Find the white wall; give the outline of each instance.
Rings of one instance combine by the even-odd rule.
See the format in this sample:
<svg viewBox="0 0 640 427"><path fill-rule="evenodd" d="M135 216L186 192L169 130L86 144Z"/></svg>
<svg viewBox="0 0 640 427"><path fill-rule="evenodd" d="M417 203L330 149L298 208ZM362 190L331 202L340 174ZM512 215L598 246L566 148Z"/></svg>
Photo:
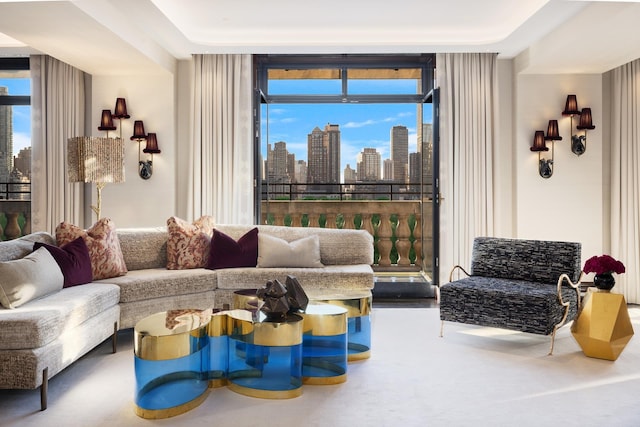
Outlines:
<svg viewBox="0 0 640 427"><path fill-rule="evenodd" d="M603 75L536 75L520 74L516 76L515 103L515 166L517 173L515 192L516 220L516 237L524 238L572 241L581 242L583 263L590 256L602 253L604 245L603 178L603 145L602 136L603 122ZM576 94L579 108L591 107L595 129L587 133L587 151L581 156L577 156L570 151L570 118L561 115L568 94ZM538 154L530 151L535 130L546 131L549 119L557 119L562 140L555 142L554 174L546 180L538 175ZM576 116L573 133L575 132Z"/></svg>
<svg viewBox="0 0 640 427"><path fill-rule="evenodd" d="M176 142L174 76L168 73L139 76L92 76L91 124L92 136L106 136L106 132L97 130L100 120L101 110L106 109L113 111L117 97L125 97L130 118L122 121L122 136L125 141L125 182L118 184L107 184L102 193L102 217L112 218L118 228L131 227L150 227L166 225L166 219L175 214L176 198L176 152L180 144ZM134 120L143 120L146 133L153 132L157 134L159 148L162 153L153 155L153 174L150 179L144 180L138 176L138 143L129 139L133 133ZM120 130L108 132L111 137L118 137ZM95 203L95 185L91 202ZM143 160L151 155L142 153ZM95 222L94 214L88 224ZM119 126L119 120L114 120L114 125ZM141 144L141 150L145 145L144 140Z"/></svg>

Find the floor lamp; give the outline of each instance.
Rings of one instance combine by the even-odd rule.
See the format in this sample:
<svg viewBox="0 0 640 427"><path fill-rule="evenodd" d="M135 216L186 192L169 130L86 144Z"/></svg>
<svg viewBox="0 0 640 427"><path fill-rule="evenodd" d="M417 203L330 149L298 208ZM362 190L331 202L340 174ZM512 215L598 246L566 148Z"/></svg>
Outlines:
<svg viewBox="0 0 640 427"><path fill-rule="evenodd" d="M97 191L97 204L91 207L96 215L96 220L100 220L101 210L101 191L107 183L119 183L125 181L124 166L124 146L122 138L88 137L73 137L68 139L67 154L68 178L69 182L76 182L95 183Z"/></svg>

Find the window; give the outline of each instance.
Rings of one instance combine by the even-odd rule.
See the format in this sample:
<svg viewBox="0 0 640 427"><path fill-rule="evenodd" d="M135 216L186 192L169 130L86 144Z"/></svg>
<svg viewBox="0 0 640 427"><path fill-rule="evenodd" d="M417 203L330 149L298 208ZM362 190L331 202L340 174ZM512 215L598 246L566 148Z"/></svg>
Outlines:
<svg viewBox="0 0 640 427"><path fill-rule="evenodd" d="M255 55L256 76L260 107L256 125L259 129L256 174L259 182L260 222L291 225L377 229L389 219L393 228L408 220L411 235L398 237L396 231L388 231L392 240L389 253L383 254L382 244L376 247L381 265L385 263L384 257L388 255L390 264L418 264L423 257L415 256L431 233L431 222L424 227L426 215L415 211L423 209L423 202L433 200L432 98L435 55L427 54L403 55ZM363 209L371 210L376 201L413 201L411 213L393 211L400 205L384 207L384 211L371 219ZM362 212L350 211L349 204L338 205L333 202L352 202ZM415 243L419 234L423 241L421 246ZM424 220L416 226L415 218Z"/></svg>
<svg viewBox="0 0 640 427"><path fill-rule="evenodd" d="M0 58L0 239L4 240L18 237L29 232L30 228L31 172L31 109L30 104L31 84L28 58Z"/></svg>

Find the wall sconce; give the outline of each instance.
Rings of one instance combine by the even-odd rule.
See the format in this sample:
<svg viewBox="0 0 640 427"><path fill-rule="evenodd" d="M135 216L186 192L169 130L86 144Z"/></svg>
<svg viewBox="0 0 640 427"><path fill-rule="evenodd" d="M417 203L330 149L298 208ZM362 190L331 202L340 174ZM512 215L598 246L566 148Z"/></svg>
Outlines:
<svg viewBox="0 0 640 427"><path fill-rule="evenodd" d="M143 179L147 180L151 177L153 171L152 166L153 154L159 154L161 151L158 146L156 133L145 134L144 126L142 121L136 120L134 123L134 129L133 136L129 139L138 141L138 154L139 176ZM151 159L143 161L141 158L140 144L142 140L146 140L146 145L142 152L151 154Z"/></svg>
<svg viewBox="0 0 640 427"><path fill-rule="evenodd" d="M591 112L590 108L579 109L576 95L570 93L567 97L565 108L562 114L570 116L571 149L573 153L579 156L583 154L586 150L586 130L591 130L596 128L592 123ZM573 135L573 115L580 115L579 123L576 127L577 130L585 130L584 135Z"/></svg>
<svg viewBox="0 0 640 427"><path fill-rule="evenodd" d="M545 151L549 151L549 149L546 145L545 141L544 132L540 130L536 130L534 135L534 139L533 146L529 148L533 152L538 152L539 163L538 167L540 176L544 178L548 178L552 175L553 171L553 159L543 159L541 156L541 152ZM553 157L553 151L552 154Z"/></svg>
<svg viewBox="0 0 640 427"><path fill-rule="evenodd" d="M113 123L112 115L110 110L102 110L101 119L101 123L99 127L98 125L98 130L107 132L107 139L109 136L109 131L111 130L115 130L116 128Z"/></svg>

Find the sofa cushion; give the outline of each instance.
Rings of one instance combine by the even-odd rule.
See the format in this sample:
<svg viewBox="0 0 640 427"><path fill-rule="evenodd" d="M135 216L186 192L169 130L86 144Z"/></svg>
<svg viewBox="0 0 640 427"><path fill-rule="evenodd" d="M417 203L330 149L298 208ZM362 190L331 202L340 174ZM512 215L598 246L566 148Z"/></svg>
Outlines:
<svg viewBox="0 0 640 427"><path fill-rule="evenodd" d="M514 279L507 279L478 276L473 276L447 283L440 288L440 315L443 320L502 328L524 332L549 335L564 316L564 307L559 303L556 284L544 284L537 282ZM567 321L573 320L577 313L577 296L575 290L568 286L563 286L562 291L564 301L570 303Z"/></svg>
<svg viewBox="0 0 640 427"><path fill-rule="evenodd" d="M267 234L290 242L310 235L317 234L320 242L321 261L323 265L342 265L373 264L373 238L370 233L364 230L334 229L311 227L294 227L263 225L258 225L259 234ZM218 224L216 227L236 240L254 226L245 225Z"/></svg>
<svg viewBox="0 0 640 427"><path fill-rule="evenodd" d="M117 234L115 225L111 219L103 218L96 222L91 228L84 230L72 224L65 222L60 223L56 229L56 239L59 245L63 245L69 243L79 237L83 238L89 250L91 261L93 279L96 280L124 275L127 271Z"/></svg>
<svg viewBox="0 0 640 427"><path fill-rule="evenodd" d="M317 235L312 235L289 242L283 239L263 233L258 236L258 267L266 268L273 267L295 267L320 268L324 266L321 262L319 239Z"/></svg>
<svg viewBox="0 0 640 427"><path fill-rule="evenodd" d="M214 230L212 239L210 245L210 252L206 267L213 270L224 268L251 267L255 267L257 263L258 253L258 229L254 227L236 241L232 238L219 230Z"/></svg>
<svg viewBox="0 0 640 427"><path fill-rule="evenodd" d="M111 307L117 305L119 297L119 287L112 285L90 283L83 286L66 288L48 296L25 304L17 309L3 312L0 318L0 327L2 331L2 338L0 342L0 350L27 349L41 347L54 340L63 333L72 329Z"/></svg>
<svg viewBox="0 0 640 427"><path fill-rule="evenodd" d="M168 233L166 227L157 227L153 228L130 228L118 230L118 236L124 260L129 271L152 268L165 268L167 265L167 247Z"/></svg>
<svg viewBox="0 0 640 427"><path fill-rule="evenodd" d="M167 250L167 268L172 270L179 269L188 269L205 267L208 257L210 241L212 236L214 225L214 219L210 216L203 216L193 222L192 224L174 216L167 220L168 233Z"/></svg>
<svg viewBox="0 0 640 427"><path fill-rule="evenodd" d="M0 304L5 308L14 309L30 301L55 292L62 289L64 280L61 270L54 258L45 248L40 248L23 258L11 261L0 262Z"/></svg>
<svg viewBox="0 0 640 427"><path fill-rule="evenodd" d="M34 243L34 250L43 247L53 256L60 268L64 277L64 287L74 286L88 283L92 281L91 261L88 249L82 236L60 247L38 242Z"/></svg>
<svg viewBox="0 0 640 427"><path fill-rule="evenodd" d="M372 267L363 263L358 265L333 265L320 268L240 268L216 270L218 289L240 289L261 288L270 280L277 279L284 284L288 275L296 277L303 288L326 289L340 290L345 289L372 289L374 284L374 279Z"/></svg>
<svg viewBox="0 0 640 427"><path fill-rule="evenodd" d="M132 270L125 276L101 280L99 283L117 284L120 288L120 302L125 303L135 301L203 292L216 289L217 283L216 271L204 269L168 270L164 268Z"/></svg>
<svg viewBox="0 0 640 427"><path fill-rule="evenodd" d="M8 241L0 242L0 262L13 260L21 258L29 254L33 251L33 246L35 242L40 242L55 245L55 240L49 233L41 232L37 232Z"/></svg>

